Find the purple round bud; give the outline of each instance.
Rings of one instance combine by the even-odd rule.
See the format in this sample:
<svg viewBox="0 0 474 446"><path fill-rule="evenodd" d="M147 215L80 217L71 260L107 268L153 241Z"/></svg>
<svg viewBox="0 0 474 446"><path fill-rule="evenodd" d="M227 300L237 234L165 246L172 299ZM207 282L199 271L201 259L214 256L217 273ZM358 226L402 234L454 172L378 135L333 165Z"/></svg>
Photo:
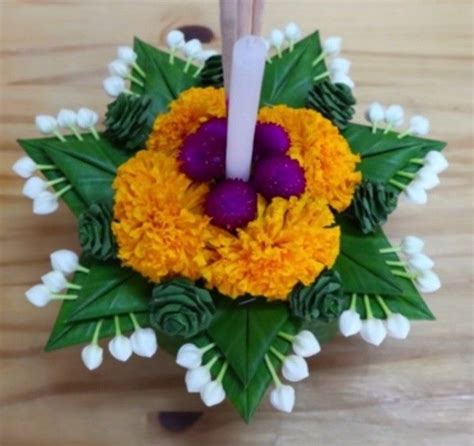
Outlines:
<svg viewBox="0 0 474 446"><path fill-rule="evenodd" d="M262 159L277 155L284 155L288 151L290 144L289 136L282 126L272 123L257 123L255 131L254 142L254 161L257 162Z"/></svg>
<svg viewBox="0 0 474 446"><path fill-rule="evenodd" d="M253 182L258 192L264 196L268 201L275 197L279 197L288 198L292 196L299 196L305 191L306 182L303 169L297 161L285 155L280 155L265 159L256 164L253 175Z"/></svg>
<svg viewBox="0 0 474 446"><path fill-rule="evenodd" d="M248 183L242 180L232 179L226 179L216 185L209 193L206 199L205 206L205 213L212 218L211 223L222 228L231 231L244 226L255 218L257 213L257 194L253 187Z"/></svg>
<svg viewBox="0 0 474 446"><path fill-rule="evenodd" d="M212 118L200 126L196 132L186 137L178 157L180 164L181 171L194 181L201 182L207 182L223 176L225 172L225 156L227 133L227 119L223 118Z"/></svg>

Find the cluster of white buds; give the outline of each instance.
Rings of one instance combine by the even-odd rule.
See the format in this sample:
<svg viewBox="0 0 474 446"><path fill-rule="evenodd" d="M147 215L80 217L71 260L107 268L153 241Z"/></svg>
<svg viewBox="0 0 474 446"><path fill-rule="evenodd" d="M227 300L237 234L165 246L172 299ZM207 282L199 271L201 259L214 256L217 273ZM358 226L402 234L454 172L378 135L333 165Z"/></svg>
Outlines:
<svg viewBox="0 0 474 446"><path fill-rule="evenodd" d="M364 341L373 345L379 346L388 335L393 338L398 339L406 339L410 330L410 322L406 317L399 313L392 312L381 296L375 296L377 301L384 312L386 317L385 321L374 317L368 294L363 297L366 315L366 319L362 320L357 310L357 295L353 293L352 297L350 307L341 314L339 320L339 328L341 333L346 337L352 336L359 333Z"/></svg>
<svg viewBox="0 0 474 446"><path fill-rule="evenodd" d="M424 247L424 241L416 236L408 236L404 238L399 246L385 248L380 250L381 254L398 253L402 253L405 257L405 261L386 260L386 264L392 267L400 267L404 270L393 269L392 273L397 276L413 280L420 291L426 293L431 293L435 292L441 288L441 282L439 276L432 270L435 264L433 260L423 253Z"/></svg>
<svg viewBox="0 0 474 446"><path fill-rule="evenodd" d="M126 361L131 357L133 353L141 357L150 358L158 351L158 344L156 334L154 330L150 328L142 328L139 324L136 317L133 313L128 313L134 327L134 331L130 337L123 335L121 329L119 316L114 316L115 336L108 342L108 349L112 357L122 362ZM91 342L82 349L81 356L83 363L89 370L93 370L99 367L103 361L103 350L98 343L100 332L103 322L101 319L97 324Z"/></svg>
<svg viewBox="0 0 474 446"><path fill-rule="evenodd" d="M51 187L67 181L66 177L59 177L49 181L46 181L39 177L33 175L36 171L55 170L57 166L51 165L44 165L36 164L30 157L26 156L17 160L11 168L14 172L26 180L22 190L23 194L32 200L33 204L33 213L40 215L44 215L52 213L58 209L59 205L58 199L67 192L72 189L72 185L67 185L54 192L47 190Z"/></svg>
<svg viewBox="0 0 474 446"><path fill-rule="evenodd" d="M50 256L51 265L53 270L42 276L42 283L35 285L28 290L25 295L29 302L38 307L44 307L52 300L75 300L79 296L76 294L60 294L65 290L74 290L78 291L82 288L79 285L69 282L66 277L74 272L89 273L88 269L80 265L78 255L72 251L63 249L53 252Z"/></svg>
<svg viewBox="0 0 474 446"><path fill-rule="evenodd" d="M79 129L90 131L96 140L100 139L97 131L95 127L99 118L97 113L89 108L82 107L76 112L69 109L61 109L56 117L48 115L37 115L35 118L35 123L38 130L45 135L55 135L60 141L65 142L66 140L63 135L59 132L59 128L68 129L72 131L78 140L83 141L83 136L79 133Z"/></svg>
<svg viewBox="0 0 474 446"><path fill-rule="evenodd" d="M386 134L392 130L401 126L404 121L404 111L402 107L398 105L391 105L386 108L381 104L375 101L374 103L370 104L365 113L365 117L372 125L372 133L376 133L378 128L385 123L387 125L383 133Z"/></svg>
<svg viewBox="0 0 474 446"><path fill-rule="evenodd" d="M449 164L445 157L439 152L434 150L427 153L424 158L415 158L410 160L410 163L424 166L416 172L398 171L395 175L409 179L411 183L405 184L393 178L388 182L403 191L406 198L410 201L416 204L426 204L428 199L427 191L431 190L440 184L439 174L448 168Z"/></svg>
<svg viewBox="0 0 474 446"><path fill-rule="evenodd" d="M184 33L178 30L171 30L166 37L166 42L169 49L169 63L174 65L174 60L177 53L181 51L185 57L186 61L184 72L188 72L193 60L197 61L199 64L198 68L192 76L196 77L199 75L203 69L207 60L211 57L218 54L217 51L210 49L203 49L202 44L199 39L192 39L186 42L185 39Z"/></svg>
<svg viewBox="0 0 474 446"><path fill-rule="evenodd" d="M143 78L144 80L146 77L146 72L136 63L137 55L131 47L125 46L121 46L117 48L117 58L108 64L108 69L110 76L103 81L103 86L105 90L110 96L115 97L122 93L133 94L126 86L125 80L129 80L143 88L144 86ZM133 69L139 76L135 76L132 72Z"/></svg>
<svg viewBox="0 0 474 446"><path fill-rule="evenodd" d="M330 58L329 65L329 69L323 73L318 75L313 79L316 81L329 77L330 77L332 84L343 84L347 86L351 89L354 89L355 85L349 74L351 66L351 62L347 59L340 57L338 57L342 49L342 37L334 36L326 39L323 43L323 50L319 56L313 61L313 66L316 66L322 62L326 57Z"/></svg>
<svg viewBox="0 0 474 446"><path fill-rule="evenodd" d="M216 347L213 342L203 347L199 347L191 343L187 343L182 345L178 351L176 359L177 364L187 369L185 380L186 388L189 393L199 393L204 404L209 407L217 405L224 401L226 394L222 383L228 367L228 362L224 361L215 379L213 381L211 372L212 368L219 359L219 354L214 355L212 359L203 365L202 363L204 354Z"/></svg>
<svg viewBox="0 0 474 446"><path fill-rule="evenodd" d="M277 333L282 338L291 342L293 353L286 356L284 355L274 347L270 347L270 351L282 365L281 371L283 376L287 381L296 382L303 380L309 376L309 370L305 358L315 355L320 352L321 348L319 343L314 335L309 330L304 330L295 335L291 335L284 332ZM295 391L293 387L282 383L277 374L268 354L265 357L265 361L273 380L275 387L270 394L270 402L275 409L288 413L292 412L295 402Z"/></svg>
<svg viewBox="0 0 474 446"><path fill-rule="evenodd" d="M295 22L290 22L285 26L284 31L276 28L272 30L269 36L268 40L266 40L267 50L270 50L271 46L276 50L278 57L282 57L282 52L287 43L288 45L289 52L293 51L295 43L302 37L302 34L299 26Z"/></svg>

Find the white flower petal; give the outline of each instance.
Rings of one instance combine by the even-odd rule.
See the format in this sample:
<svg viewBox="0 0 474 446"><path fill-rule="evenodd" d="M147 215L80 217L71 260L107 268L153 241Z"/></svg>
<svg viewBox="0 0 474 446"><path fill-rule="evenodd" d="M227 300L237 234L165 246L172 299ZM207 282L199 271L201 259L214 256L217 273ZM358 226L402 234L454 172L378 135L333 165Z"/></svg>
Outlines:
<svg viewBox="0 0 474 446"><path fill-rule="evenodd" d="M158 351L158 346L156 334L154 330L150 328L139 328L133 332L130 338L131 345L133 352L137 355L142 357L151 358Z"/></svg>
<svg viewBox="0 0 474 446"><path fill-rule="evenodd" d="M434 172L438 174L442 172L448 168L449 164L447 160L441 152L436 151L432 151L428 152L424 159L426 165L430 167Z"/></svg>
<svg viewBox="0 0 474 446"><path fill-rule="evenodd" d="M415 281L420 290L425 293L431 293L435 292L441 288L441 282L437 274L430 270L420 272L419 276L415 280Z"/></svg>
<svg viewBox="0 0 474 446"><path fill-rule="evenodd" d="M295 402L295 392L293 387L289 385L280 385L273 389L270 394L270 402L273 407L282 412L291 413L293 409Z"/></svg>
<svg viewBox="0 0 474 446"><path fill-rule="evenodd" d="M420 169L417 173L416 179L419 184L426 190L430 190L434 188L439 185L440 181L438 175L429 167L427 166Z"/></svg>
<svg viewBox="0 0 474 446"><path fill-rule="evenodd" d="M76 125L77 114L73 110L67 109L61 109L58 114L57 118L57 122L60 128L68 128L72 127Z"/></svg>
<svg viewBox="0 0 474 446"><path fill-rule="evenodd" d="M404 190L404 193L408 200L416 204L423 205L427 203L427 194L421 183L417 180L413 180Z"/></svg>
<svg viewBox="0 0 474 446"><path fill-rule="evenodd" d="M393 313L388 316L386 323L387 327L387 333L390 337L398 339L406 339L409 333L410 329L410 322L406 317L399 313Z"/></svg>
<svg viewBox="0 0 474 446"><path fill-rule="evenodd" d="M55 117L48 115L37 115L35 119L35 123L37 128L41 133L45 134L49 134L53 132L57 129L58 125L57 121L56 121Z"/></svg>
<svg viewBox="0 0 474 446"><path fill-rule="evenodd" d="M276 49L280 49L282 47L285 40L285 37L282 31L278 29L273 29L270 34L269 40L272 46L276 48Z"/></svg>
<svg viewBox="0 0 474 446"><path fill-rule="evenodd" d="M137 55L131 47L127 46L119 46L117 49L117 53L118 59L122 60L124 62L129 65L131 65L136 62L137 56Z"/></svg>
<svg viewBox="0 0 474 446"><path fill-rule="evenodd" d="M82 349L81 353L81 357L84 364L89 370L93 370L98 368L102 364L103 358L103 349L96 344L90 344Z"/></svg>
<svg viewBox="0 0 474 446"><path fill-rule="evenodd" d="M177 353L176 363L182 367L190 369L193 369L201 366L203 353L201 349L195 345L190 343L186 343L181 346Z"/></svg>
<svg viewBox="0 0 474 446"><path fill-rule="evenodd" d="M308 365L303 357L296 355L288 355L285 359L283 363L282 369L282 373L286 380L293 382L297 382L302 380L308 377L309 375Z"/></svg>
<svg viewBox="0 0 474 446"><path fill-rule="evenodd" d="M114 358L120 361L125 362L131 357L132 353L132 348L130 340L128 337L121 335L117 335L110 340L108 346L109 351Z"/></svg>
<svg viewBox="0 0 474 446"><path fill-rule="evenodd" d="M67 275L71 274L77 270L79 265L79 259L78 255L74 252L70 250L64 249L55 251L50 254L50 259L53 270L59 271Z"/></svg>
<svg viewBox="0 0 474 446"><path fill-rule="evenodd" d="M42 281L51 292L57 293L67 288L68 281L65 277L62 272L53 270L42 276L41 279Z"/></svg>
<svg viewBox="0 0 474 446"><path fill-rule="evenodd" d="M384 324L382 320L374 318L370 318L363 321L360 333L362 338L368 343L373 345L378 346L382 343L386 336L387 332Z"/></svg>
<svg viewBox="0 0 474 446"><path fill-rule="evenodd" d="M52 296L50 291L44 284L39 284L34 286L27 291L26 291L25 295L28 301L32 304L38 307L43 307L47 305L51 300Z"/></svg>
<svg viewBox="0 0 474 446"><path fill-rule="evenodd" d="M408 236L404 237L401 243L401 247L403 252L407 255L411 255L419 253L423 251L425 243L424 242L421 238L414 236L410 235L412 236Z"/></svg>
<svg viewBox="0 0 474 446"><path fill-rule="evenodd" d="M201 52L202 50L202 46L201 42L197 39L192 39L185 43L185 44L183 49L185 56L189 58L193 58L197 56L197 54Z"/></svg>
<svg viewBox="0 0 474 446"><path fill-rule="evenodd" d="M123 60L117 59L108 64L108 70L111 76L118 76L122 78L126 78L129 74L129 67Z"/></svg>
<svg viewBox="0 0 474 446"><path fill-rule="evenodd" d="M323 43L323 49L327 56L336 56L341 52L342 46L342 38L338 36L331 36L333 37L328 37Z"/></svg>
<svg viewBox="0 0 474 446"><path fill-rule="evenodd" d="M209 369L205 366L201 366L196 368L188 370L185 376L185 382L188 393L199 393L203 386L211 381L211 375Z"/></svg>
<svg viewBox="0 0 474 446"><path fill-rule="evenodd" d="M168 47L172 49L176 49L183 48L185 44L185 39L184 35L181 31L177 30L172 30L166 35L166 40Z"/></svg>
<svg viewBox="0 0 474 446"><path fill-rule="evenodd" d="M348 309L344 311L339 318L339 329L343 336L348 337L356 334L360 332L362 325L361 319L359 313L353 310Z"/></svg>
<svg viewBox="0 0 474 446"><path fill-rule="evenodd" d="M33 201L33 213L40 215L44 215L49 214L54 212L58 209L59 205L57 197L55 194L48 191L44 191L39 194Z"/></svg>
<svg viewBox="0 0 474 446"><path fill-rule="evenodd" d="M429 257L421 253L416 253L409 257L407 262L411 269L412 269L419 272L429 270L433 268L434 264L433 260Z"/></svg>
<svg viewBox="0 0 474 446"><path fill-rule="evenodd" d="M97 123L99 118L97 113L94 111L90 109L83 107L78 110L77 117L77 124L80 128L84 129L88 129L92 127Z"/></svg>
<svg viewBox="0 0 474 446"><path fill-rule="evenodd" d="M116 76L112 76L107 78L103 80L103 86L106 92L109 96L115 97L119 95L124 91L125 87L125 81L120 77Z"/></svg>
<svg viewBox="0 0 474 446"><path fill-rule="evenodd" d="M48 183L39 177L33 176L26 181L22 190L23 195L31 199L35 199L41 192L45 191L48 187Z"/></svg>
<svg viewBox="0 0 474 446"><path fill-rule="evenodd" d="M413 135L420 136L425 136L429 133L430 125L429 120L423 116L417 115L418 116L413 116L410 120L410 131Z"/></svg>
<svg viewBox="0 0 474 446"><path fill-rule="evenodd" d="M386 123L391 125L393 127L398 127L402 125L404 121L404 112L403 108L399 105L391 105L386 109L385 114L385 119Z"/></svg>
<svg viewBox="0 0 474 446"><path fill-rule="evenodd" d="M382 121L385 117L385 109L380 103L376 102L370 104L366 112L366 118L369 122L373 123L377 123Z"/></svg>
<svg viewBox="0 0 474 446"><path fill-rule="evenodd" d="M304 357L309 357L315 355L321 351L320 345L313 333L308 330L301 330L295 337L292 343L292 347L294 352L298 355Z"/></svg>
<svg viewBox="0 0 474 446"><path fill-rule="evenodd" d="M29 178L37 169L36 163L28 156L24 156L16 161L13 165L12 169L15 173L21 177L25 178Z"/></svg>
<svg viewBox="0 0 474 446"><path fill-rule="evenodd" d="M285 37L290 41L295 41L301 38L301 31L299 27L296 23L292 22L291 22L286 25L284 32Z"/></svg>
<svg viewBox="0 0 474 446"><path fill-rule="evenodd" d="M221 383L216 381L210 381L203 386L200 391L200 395L202 400L207 407L211 407L220 404L225 398L227 396Z"/></svg>

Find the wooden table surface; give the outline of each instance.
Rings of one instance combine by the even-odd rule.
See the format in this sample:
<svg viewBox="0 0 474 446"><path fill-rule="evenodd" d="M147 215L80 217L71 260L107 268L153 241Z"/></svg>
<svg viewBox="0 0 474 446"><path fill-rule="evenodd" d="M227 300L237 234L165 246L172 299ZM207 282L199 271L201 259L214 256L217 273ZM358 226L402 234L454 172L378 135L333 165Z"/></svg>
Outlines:
<svg viewBox="0 0 474 446"><path fill-rule="evenodd" d="M35 136L34 116L39 113L55 114L61 107L89 106L103 113L108 100L100 87L117 45L129 43L134 35L159 45L170 28L197 24L209 27L217 34L210 46L219 47L217 1L7 0L1 1L1 89L0 142L1 248L0 371L1 390L0 441L1 446L140 445L348 445L473 445L473 390L472 231L473 227L472 148L472 3L468 0L383 0L269 1L264 22L265 33L293 19L307 32L319 27L324 36L338 34L344 38L344 55L353 61L353 77L357 85L358 120L371 100L405 105L407 114L424 113L432 120L432 137L450 141L446 153L451 165L425 207L401 205L386 228L394 240L411 233L426 238L428 254L434 257L443 285L441 292L426 297L438 321L414 323L408 341L387 340L380 348L369 346L359 339L335 339L311 363L311 377L297 386L297 403L292 416L273 411L266 398L250 426L244 424L228 403L206 411L196 424L181 433L170 433L158 421L159 411L202 411L200 399L184 392L183 372L165 352L152 360L134 358L123 365L107 358L103 367L91 375L81 364L78 347L47 354L42 350L58 308L53 304L40 311L26 302L23 292L48 270L48 253L59 248L77 248L74 219L63 205L58 213L44 217L31 215L31 203L21 195L22 180L14 176L9 167L22 154L14 139Z"/></svg>

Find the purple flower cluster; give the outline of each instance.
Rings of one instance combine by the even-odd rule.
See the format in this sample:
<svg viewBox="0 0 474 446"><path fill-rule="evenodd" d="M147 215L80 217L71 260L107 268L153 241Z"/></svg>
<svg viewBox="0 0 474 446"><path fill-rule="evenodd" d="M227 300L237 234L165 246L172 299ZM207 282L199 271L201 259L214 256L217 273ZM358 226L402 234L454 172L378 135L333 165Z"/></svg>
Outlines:
<svg viewBox="0 0 474 446"><path fill-rule="evenodd" d="M299 196L304 192L306 183L303 169L298 162L287 155L290 144L290 140L287 133L281 126L271 123L257 123L254 140L253 167L251 178L248 183L238 179L225 179L225 156L227 132L227 120L223 118L213 118L204 123L197 131L186 138L179 154L179 160L181 169L188 177L197 182L203 182L216 181L206 200L205 211L212 219L213 224L231 231L244 226L256 217L257 209L257 193L261 194L265 199L270 200L275 197L288 198L292 196Z"/></svg>

